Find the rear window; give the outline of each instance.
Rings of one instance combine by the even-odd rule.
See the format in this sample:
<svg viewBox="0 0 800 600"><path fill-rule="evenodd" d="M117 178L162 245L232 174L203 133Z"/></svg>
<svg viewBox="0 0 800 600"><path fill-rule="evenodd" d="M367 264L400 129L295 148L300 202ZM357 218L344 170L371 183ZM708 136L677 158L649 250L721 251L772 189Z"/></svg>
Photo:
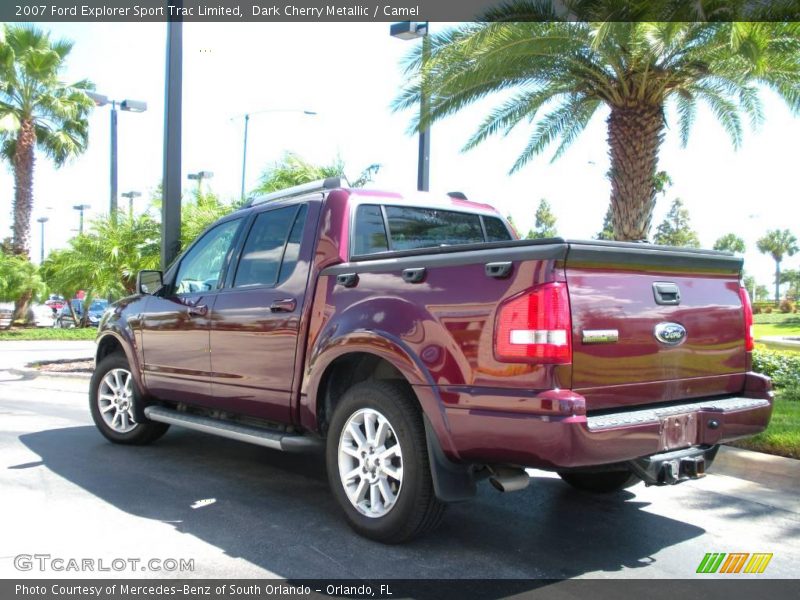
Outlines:
<svg viewBox="0 0 800 600"><path fill-rule="evenodd" d="M353 241L353 255L357 256L373 254L390 251L398 251L445 246L512 240L512 236L506 226L500 218L440 209L413 207L361 205L357 208Z"/></svg>
<svg viewBox="0 0 800 600"><path fill-rule="evenodd" d="M433 209L397 207L387 206L386 211L392 249L397 251L446 245L457 245L483 242L484 238L480 223L480 215Z"/></svg>

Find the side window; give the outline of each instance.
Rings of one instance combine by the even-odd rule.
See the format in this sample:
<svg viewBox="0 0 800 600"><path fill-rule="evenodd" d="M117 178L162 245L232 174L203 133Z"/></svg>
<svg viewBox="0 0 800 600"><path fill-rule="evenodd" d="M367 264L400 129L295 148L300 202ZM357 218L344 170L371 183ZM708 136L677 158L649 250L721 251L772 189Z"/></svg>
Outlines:
<svg viewBox="0 0 800 600"><path fill-rule="evenodd" d="M266 211L257 215L246 240L234 279L234 287L238 288L242 287L264 285L276 285L283 255L289 233L298 211L297 206L289 206L279 209Z"/></svg>
<svg viewBox="0 0 800 600"><path fill-rule="evenodd" d="M175 293L180 294L210 291L216 288L224 263L237 229L242 219L237 219L222 223L206 233L181 260L175 283Z"/></svg>
<svg viewBox="0 0 800 600"><path fill-rule="evenodd" d="M392 249L397 251L451 245L455 245L484 242L484 238L479 215L436 209L387 206L386 212L392 243Z"/></svg>
<svg viewBox="0 0 800 600"><path fill-rule="evenodd" d="M369 254L388 251L388 242L383 219L380 207L375 205L360 205L356 212L354 255Z"/></svg>
<svg viewBox="0 0 800 600"><path fill-rule="evenodd" d="M487 239L490 242L497 241L504 241L511 240L512 236L501 219L497 218L483 216Z"/></svg>
<svg viewBox="0 0 800 600"><path fill-rule="evenodd" d="M307 210L307 205L303 204L297 213L286 246L278 280L279 284L287 280L293 272L297 264L298 260L305 222Z"/></svg>

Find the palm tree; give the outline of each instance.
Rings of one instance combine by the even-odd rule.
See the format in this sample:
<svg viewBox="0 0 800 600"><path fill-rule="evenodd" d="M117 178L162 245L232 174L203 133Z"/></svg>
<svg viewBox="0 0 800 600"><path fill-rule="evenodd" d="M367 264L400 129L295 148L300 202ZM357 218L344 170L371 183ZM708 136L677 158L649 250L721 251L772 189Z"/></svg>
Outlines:
<svg viewBox="0 0 800 600"><path fill-rule="evenodd" d="M757 242L758 249L761 253L768 254L772 257L776 264L775 279L775 303L778 304L780 300L780 292L781 274L780 265L785 255L792 256L798 251L797 238L787 229L782 230L770 230L761 238Z"/></svg>
<svg viewBox="0 0 800 600"><path fill-rule="evenodd" d="M0 139L2 154L10 161L13 168L15 185L13 236L12 246L15 253L28 256L29 252L30 222L33 200L33 174L36 149L40 150L61 167L69 158L79 155L86 149L88 138L88 114L94 105L85 92L94 88L88 79L69 84L62 82L59 77L73 44L66 40L51 40L49 33L31 25L5 24L0 35Z"/></svg>
<svg viewBox="0 0 800 600"><path fill-rule="evenodd" d="M82 154L88 142L88 114L94 105L85 92L94 87L87 79L68 85L58 78L73 44L65 40L51 41L49 34L31 25L5 24L0 35L0 151L13 167L15 186L12 247L13 253L29 257L30 245L30 222L33 203L33 179L35 152L37 148L61 167L69 158ZM22 292L16 303L15 318L23 318L33 291Z"/></svg>
<svg viewBox="0 0 800 600"><path fill-rule="evenodd" d="M727 233L715 241L713 248L714 250L723 251L727 251L736 254L744 254L746 247L744 240L734 233Z"/></svg>
<svg viewBox="0 0 800 600"><path fill-rule="evenodd" d="M85 291L84 305L87 309L93 298L118 298L134 293L137 273L143 269L157 269L160 261L160 225L154 218L145 213L126 219L119 219L115 222L110 219L103 219L92 222L87 232L70 239L68 247L51 252L41 266L42 277L50 289L68 298L74 297L80 289ZM87 315L89 311L83 310L83 316Z"/></svg>
<svg viewBox="0 0 800 600"><path fill-rule="evenodd" d="M344 176L345 165L342 159L337 157L330 165L316 165L293 153L287 151L281 160L270 166L263 172L258 186L254 191L255 194L266 194L297 185L331 177ZM350 183L351 187L362 187L371 181L380 168L380 164L371 164L359 174L357 178Z"/></svg>
<svg viewBox="0 0 800 600"><path fill-rule="evenodd" d="M529 141L510 171L515 172L555 142L554 160L562 155L600 109L605 108L610 161L611 203L615 238L626 240L645 239L650 225L656 191L656 173L659 150L665 134L667 103L676 106L680 139L685 146L699 103L706 103L738 148L742 139L741 113L746 114L754 124L762 120L759 86L769 87L795 111L800 110L800 22L697 22L697 14L681 14L674 11L703 9L708 2L666 2L673 12L665 16L664 2L628 3L617 0L564 0L572 15L557 14L550 4L541 0L514 0L489 11L480 22L463 24L430 37L430 51L423 54L420 44L406 59L408 82L393 103L395 111L418 106L422 97L428 97L426 113L413 119L412 128L420 129L485 98L500 95L500 101L465 144L464 150L473 148L494 134L506 134L523 122L533 122ZM636 7L636 19L608 18L612 10ZM731 0L725 8L745 10L747 2Z"/></svg>

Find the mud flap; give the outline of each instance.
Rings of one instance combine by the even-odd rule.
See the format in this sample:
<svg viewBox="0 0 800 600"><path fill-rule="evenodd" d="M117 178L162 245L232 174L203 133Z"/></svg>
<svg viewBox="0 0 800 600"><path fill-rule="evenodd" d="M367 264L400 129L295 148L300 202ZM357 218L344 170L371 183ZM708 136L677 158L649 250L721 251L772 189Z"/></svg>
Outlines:
<svg viewBox="0 0 800 600"><path fill-rule="evenodd" d="M454 463L445 456L434 430L426 415L423 415L426 437L426 442L434 491L438 499L444 502L457 502L471 499L476 495L477 489L475 474L472 466Z"/></svg>

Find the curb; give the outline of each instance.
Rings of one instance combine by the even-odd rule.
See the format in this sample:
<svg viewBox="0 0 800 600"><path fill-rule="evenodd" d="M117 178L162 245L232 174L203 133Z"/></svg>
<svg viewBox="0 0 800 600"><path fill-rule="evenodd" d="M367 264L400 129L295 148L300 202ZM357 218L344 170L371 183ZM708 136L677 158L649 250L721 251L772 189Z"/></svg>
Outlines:
<svg viewBox="0 0 800 600"><path fill-rule="evenodd" d="M778 456L722 445L709 472L739 478L758 483L771 488L800 493L800 460Z"/></svg>
<svg viewBox="0 0 800 600"><path fill-rule="evenodd" d="M38 369L25 367L20 367L7 370L12 373L17 373L22 375L26 379L42 377L66 378L75 379L81 379L90 380L92 375L91 373L74 372L54 372L42 371Z"/></svg>

